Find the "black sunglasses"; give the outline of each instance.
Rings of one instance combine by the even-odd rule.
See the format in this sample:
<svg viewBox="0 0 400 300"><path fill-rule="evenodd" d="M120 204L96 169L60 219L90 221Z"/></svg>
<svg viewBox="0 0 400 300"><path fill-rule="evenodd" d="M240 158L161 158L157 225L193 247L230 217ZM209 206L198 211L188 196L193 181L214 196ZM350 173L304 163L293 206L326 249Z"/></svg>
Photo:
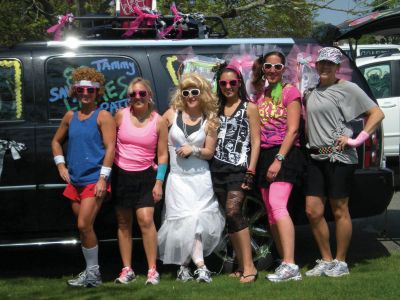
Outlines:
<svg viewBox="0 0 400 300"><path fill-rule="evenodd" d="M79 94L83 94L85 90L88 94L92 94L96 92L96 87L84 87L80 86L82 87L76 87L76 92Z"/></svg>
<svg viewBox="0 0 400 300"><path fill-rule="evenodd" d="M189 95L194 96L199 96L200 94L200 90L198 89L185 89L184 91L183 89L181 93L183 97L189 97Z"/></svg>
<svg viewBox="0 0 400 300"><path fill-rule="evenodd" d="M283 69L284 65L280 63L275 64L269 63L264 63L263 66L264 69L268 70L273 68L278 71Z"/></svg>
<svg viewBox="0 0 400 300"><path fill-rule="evenodd" d="M221 87L225 87L229 84L231 87L235 87L239 84L240 80L241 79L233 79L231 80L219 80L219 84Z"/></svg>
<svg viewBox="0 0 400 300"><path fill-rule="evenodd" d="M147 96L147 91L143 90L139 90L141 91L133 91L128 95L132 98L136 98L137 95L139 95L139 97L143 98Z"/></svg>

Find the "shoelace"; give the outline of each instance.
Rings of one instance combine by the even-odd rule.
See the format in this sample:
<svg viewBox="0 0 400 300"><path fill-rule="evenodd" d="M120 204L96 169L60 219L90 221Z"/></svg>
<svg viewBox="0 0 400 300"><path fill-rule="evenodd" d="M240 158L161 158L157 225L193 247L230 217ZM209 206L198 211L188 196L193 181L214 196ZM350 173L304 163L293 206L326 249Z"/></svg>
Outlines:
<svg viewBox="0 0 400 300"><path fill-rule="evenodd" d="M120 273L119 276L120 277L126 277L129 272L133 270L130 268L123 268Z"/></svg>
<svg viewBox="0 0 400 300"><path fill-rule="evenodd" d="M147 275L148 279L153 279L155 276L156 278L157 272L155 268L153 268L149 270Z"/></svg>

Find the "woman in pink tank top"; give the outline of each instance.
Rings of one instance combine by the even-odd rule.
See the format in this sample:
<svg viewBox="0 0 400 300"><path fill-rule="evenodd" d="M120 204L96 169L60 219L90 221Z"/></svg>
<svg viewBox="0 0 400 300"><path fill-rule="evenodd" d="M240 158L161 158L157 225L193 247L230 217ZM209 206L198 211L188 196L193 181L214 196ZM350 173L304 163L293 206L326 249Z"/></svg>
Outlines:
<svg viewBox="0 0 400 300"><path fill-rule="evenodd" d="M119 110L115 116L117 127L117 135L116 150L112 175L112 187L113 201L115 206L118 224L118 238L123 267L119 276L114 282L126 284L135 280L135 274L132 268L132 232L133 210L136 215L137 221L142 232L143 242L148 264L148 271L146 284L159 284L159 275L156 269L157 245L157 234L153 218L155 203L162 199L162 188L168 160L167 139L168 131L166 122L153 110L154 106L150 84L147 80L137 77L128 86L128 96L131 104L126 108ZM158 167L156 172L154 161L157 154Z"/></svg>

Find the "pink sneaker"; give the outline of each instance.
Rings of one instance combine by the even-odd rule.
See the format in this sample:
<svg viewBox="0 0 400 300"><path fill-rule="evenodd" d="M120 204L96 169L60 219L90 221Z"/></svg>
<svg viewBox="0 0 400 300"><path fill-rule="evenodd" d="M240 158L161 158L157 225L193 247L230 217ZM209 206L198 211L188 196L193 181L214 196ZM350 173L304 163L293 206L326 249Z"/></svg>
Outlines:
<svg viewBox="0 0 400 300"><path fill-rule="evenodd" d="M157 273L156 268L155 266L148 270L147 279L145 283L146 285L150 284L155 285L159 284L160 280L160 276L158 272Z"/></svg>
<svg viewBox="0 0 400 300"><path fill-rule="evenodd" d="M136 277L134 272L131 267L124 267L121 271L118 278L114 281L116 282L114 283L127 284L136 280Z"/></svg>

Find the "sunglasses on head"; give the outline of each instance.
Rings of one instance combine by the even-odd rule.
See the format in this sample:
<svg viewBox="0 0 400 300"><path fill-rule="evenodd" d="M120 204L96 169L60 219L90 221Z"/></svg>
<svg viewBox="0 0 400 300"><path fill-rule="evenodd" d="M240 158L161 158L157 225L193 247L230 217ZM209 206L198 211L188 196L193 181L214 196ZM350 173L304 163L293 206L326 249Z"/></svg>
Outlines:
<svg viewBox="0 0 400 300"><path fill-rule="evenodd" d="M238 86L238 85L240 81L240 79L233 79L231 80L219 80L219 84L221 87L225 87L229 84L232 87Z"/></svg>
<svg viewBox="0 0 400 300"><path fill-rule="evenodd" d="M185 97L189 97L190 95L193 96L199 96L200 94L200 90L198 89L185 89L181 91L182 96Z"/></svg>
<svg viewBox="0 0 400 300"><path fill-rule="evenodd" d="M139 90L141 91L133 91L128 95L132 98L136 98L137 95L139 95L139 97L143 98L147 96L147 91L143 90Z"/></svg>
<svg viewBox="0 0 400 300"><path fill-rule="evenodd" d="M283 69L284 67L284 65L280 63L275 64L269 63L264 63L263 66L264 69L268 70L273 68L278 71Z"/></svg>
<svg viewBox="0 0 400 300"><path fill-rule="evenodd" d="M76 92L79 94L83 94L85 90L87 92L85 93L92 94L96 92L96 87L90 87L78 86L80 87L76 87Z"/></svg>

